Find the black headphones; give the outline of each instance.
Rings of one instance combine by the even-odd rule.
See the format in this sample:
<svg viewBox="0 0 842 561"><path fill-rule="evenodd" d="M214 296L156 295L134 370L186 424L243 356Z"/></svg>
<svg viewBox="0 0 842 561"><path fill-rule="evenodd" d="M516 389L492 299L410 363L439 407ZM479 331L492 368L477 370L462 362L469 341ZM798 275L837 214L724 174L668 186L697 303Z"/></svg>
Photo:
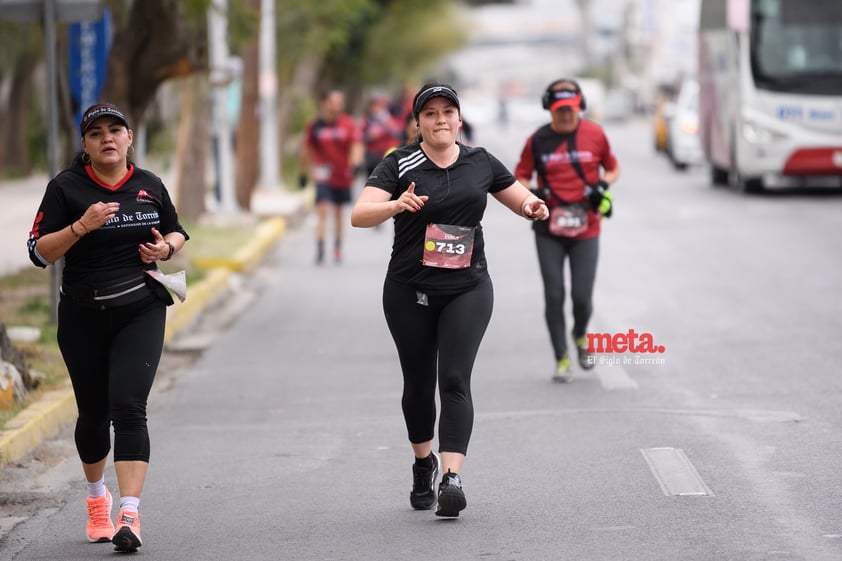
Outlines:
<svg viewBox="0 0 842 561"><path fill-rule="evenodd" d="M549 110L553 100L553 93L552 89L559 84L570 84L575 88L575 92L581 96L580 110L584 111L587 107L586 100L577 81L569 78L563 78L554 81L547 87L542 97L542 107L547 110Z"/></svg>

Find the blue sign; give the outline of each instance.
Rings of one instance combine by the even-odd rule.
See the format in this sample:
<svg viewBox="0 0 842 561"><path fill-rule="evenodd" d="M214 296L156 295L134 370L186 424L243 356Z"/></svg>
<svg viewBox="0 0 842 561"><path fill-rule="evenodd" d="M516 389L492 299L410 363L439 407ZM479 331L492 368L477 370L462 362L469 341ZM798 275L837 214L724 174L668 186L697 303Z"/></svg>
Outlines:
<svg viewBox="0 0 842 561"><path fill-rule="evenodd" d="M68 26L69 56L69 81L70 91L77 107L76 122L79 122L85 109L98 101L105 81L107 61L111 45L111 18L109 9L105 9L100 21L73 23Z"/></svg>

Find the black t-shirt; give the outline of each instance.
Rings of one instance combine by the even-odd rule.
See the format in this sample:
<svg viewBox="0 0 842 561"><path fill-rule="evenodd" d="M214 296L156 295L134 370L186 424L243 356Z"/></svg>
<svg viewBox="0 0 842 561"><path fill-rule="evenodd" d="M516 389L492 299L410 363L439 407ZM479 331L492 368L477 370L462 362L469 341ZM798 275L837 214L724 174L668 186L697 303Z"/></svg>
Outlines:
<svg viewBox="0 0 842 561"><path fill-rule="evenodd" d="M387 277L431 294L458 293L473 287L488 274L484 250L484 243L481 223L487 203L487 194L501 191L515 183L515 177L503 164L483 148L459 145L460 153L455 163L447 168L441 168L428 159L418 143L396 149L384 158L369 177L367 184L388 191L394 201L415 181L415 195L430 197L419 212L401 212L394 217L395 234ZM462 269L447 269L425 266L422 262L427 225L432 223L476 228L470 267Z"/></svg>
<svg viewBox="0 0 842 561"><path fill-rule="evenodd" d="M62 229L80 218L91 204L99 202L119 202L121 208L113 220L85 235L70 248L65 255L62 284L66 287L80 286L99 287L136 275L146 269L155 269L155 263L146 264L141 261L138 249L139 244L155 241L150 229L154 227L164 236L172 232L179 232L188 240L187 234L179 223L176 210L161 179L149 172L130 165L128 176L116 186L108 187L95 180L89 172L89 166L75 166L60 173L48 183L29 236L29 251L33 262L42 267L48 265L37 253L37 240L42 236Z"/></svg>

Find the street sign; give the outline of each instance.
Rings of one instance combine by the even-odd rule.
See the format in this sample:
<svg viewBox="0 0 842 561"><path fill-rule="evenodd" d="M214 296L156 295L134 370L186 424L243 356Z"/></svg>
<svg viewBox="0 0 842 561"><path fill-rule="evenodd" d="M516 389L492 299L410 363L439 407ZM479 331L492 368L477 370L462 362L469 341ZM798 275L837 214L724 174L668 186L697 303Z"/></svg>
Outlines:
<svg viewBox="0 0 842 561"><path fill-rule="evenodd" d="M79 122L85 109L97 101L105 81L107 61L110 48L111 24L110 12L106 8L101 19L95 22L79 22L70 24L68 28L68 59L69 69L68 78L70 91L78 109L76 113L76 122Z"/></svg>
<svg viewBox="0 0 842 561"><path fill-rule="evenodd" d="M55 0L55 21L64 23L84 21L96 21L102 16L102 0ZM44 10L44 0L0 0L0 20L29 21L42 21L45 15Z"/></svg>

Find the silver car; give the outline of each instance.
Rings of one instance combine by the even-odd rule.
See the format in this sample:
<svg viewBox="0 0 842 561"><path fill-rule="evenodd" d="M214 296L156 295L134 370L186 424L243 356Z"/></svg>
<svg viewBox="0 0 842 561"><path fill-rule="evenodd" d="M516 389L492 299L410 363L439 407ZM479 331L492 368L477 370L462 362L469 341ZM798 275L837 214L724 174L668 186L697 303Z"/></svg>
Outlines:
<svg viewBox="0 0 842 561"><path fill-rule="evenodd" d="M697 80L693 77L687 77L682 80L675 100L666 111L667 124L666 153L676 169L684 170L690 165L699 165L705 162L704 155L699 134L699 117L698 113L699 95L699 86Z"/></svg>

